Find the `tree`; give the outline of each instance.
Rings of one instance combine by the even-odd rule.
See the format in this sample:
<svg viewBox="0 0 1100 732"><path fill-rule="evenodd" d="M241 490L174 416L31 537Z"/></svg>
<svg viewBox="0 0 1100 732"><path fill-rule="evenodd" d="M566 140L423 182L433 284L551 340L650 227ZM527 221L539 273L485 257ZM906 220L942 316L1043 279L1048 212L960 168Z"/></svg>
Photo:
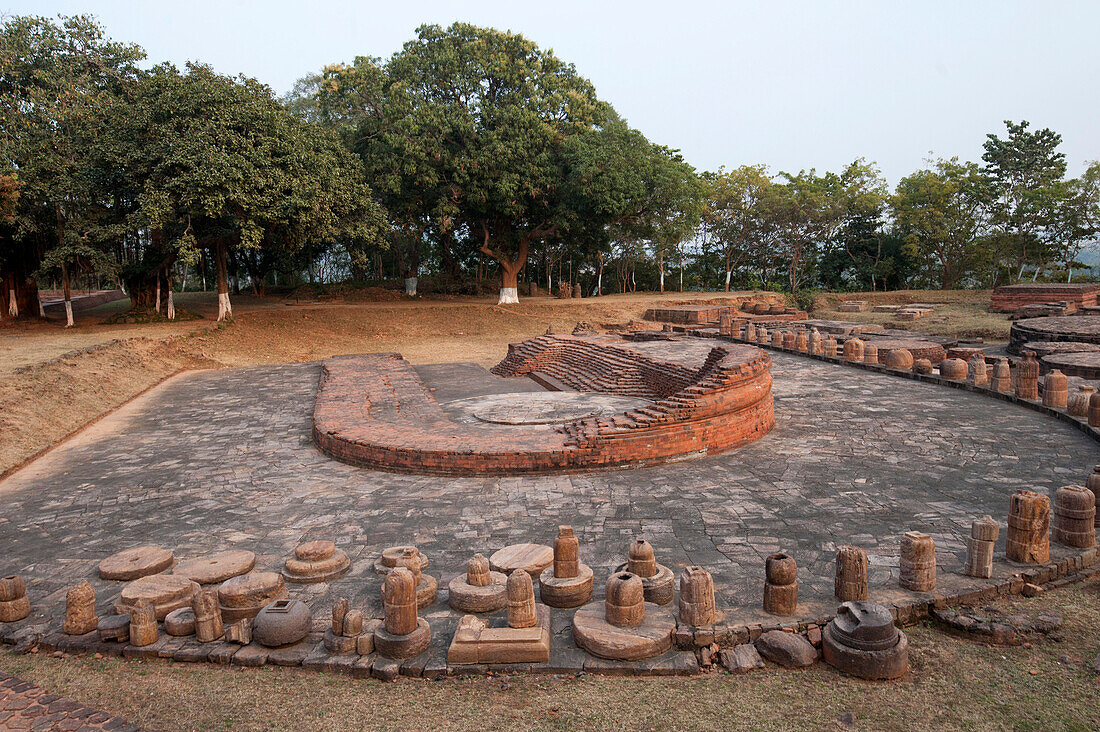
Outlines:
<svg viewBox="0 0 1100 732"><path fill-rule="evenodd" d="M819 177L812 169L798 174L780 173L785 180L770 187L764 203L770 225L775 231L776 251L787 272L787 284L791 292L795 292L813 277L818 258L825 243L832 239L839 225L840 215L836 192L839 184L839 178L831 172Z"/></svg>
<svg viewBox="0 0 1100 732"><path fill-rule="evenodd" d="M890 193L887 183L876 166L860 158L848 165L839 177L837 192L840 222L837 237L846 254L853 264L857 281L868 281L872 290L877 289L879 276L890 271L892 263L884 269L884 238L883 219Z"/></svg>
<svg viewBox="0 0 1100 732"><path fill-rule="evenodd" d="M72 267L104 266L110 260L98 255L103 233L99 229L108 204L97 181L93 152L103 121L101 114L105 101L135 79L137 72L136 62L145 57L139 47L107 40L101 27L89 16L60 17L60 25L40 17L12 17L0 29L0 117L3 121L2 149L8 166L18 171L20 189L14 237L8 241L4 264L14 276L17 301L22 298L24 306L38 303L34 268L45 262L60 270L65 294L67 327L73 324L69 292Z"/></svg>
<svg viewBox="0 0 1100 732"><path fill-rule="evenodd" d="M1008 134L1005 140L989 133L983 147L984 172L991 178L992 223L998 234L1002 247L1018 267L1016 277L1021 279L1025 266L1030 262L1034 264L1036 277L1046 258L1040 231L1050 220L1052 209L1050 204L1055 197L1051 191L1066 173L1065 154L1056 151L1062 136L1046 128L1029 133L1029 122L1014 123L1006 119Z"/></svg>
<svg viewBox="0 0 1100 732"><path fill-rule="evenodd" d="M945 290L955 287L974 263L979 253L976 246L986 226L986 204L989 198L987 180L976 164L952 158L936 160L933 168L918 171L900 180L891 203L897 227L906 239L908 247L920 259L932 258L938 265L940 287Z"/></svg>
<svg viewBox="0 0 1100 732"><path fill-rule="evenodd" d="M764 202L773 184L764 166L742 166L727 172L721 169L716 173L707 174L708 192L702 214L703 234L706 245L715 247L723 260L725 274L724 289L729 292L732 269L764 249L770 240L770 227L764 211Z"/></svg>
<svg viewBox="0 0 1100 732"><path fill-rule="evenodd" d="M1083 266L1077 259L1084 245L1094 240L1100 232L1100 163L1094 161L1080 178L1059 182L1049 189L1055 200L1049 203L1052 210L1046 230L1047 246L1066 270L1067 282L1071 282L1074 268Z"/></svg>

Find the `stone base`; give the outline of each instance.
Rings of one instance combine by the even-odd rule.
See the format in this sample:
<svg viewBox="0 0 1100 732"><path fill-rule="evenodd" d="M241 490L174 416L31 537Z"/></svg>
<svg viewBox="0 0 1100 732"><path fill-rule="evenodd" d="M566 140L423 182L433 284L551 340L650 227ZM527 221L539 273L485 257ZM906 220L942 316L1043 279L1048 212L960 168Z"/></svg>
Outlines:
<svg viewBox="0 0 1100 732"><path fill-rule="evenodd" d="M676 626L674 618L670 612L652 603L646 603L644 620L640 625L633 627L618 627L607 622L605 618L605 605L602 600L584 606L574 614L573 623L574 639L578 646L598 657L615 660L639 660L658 655L671 647L672 634Z"/></svg>
<svg viewBox="0 0 1100 732"><path fill-rule="evenodd" d="M523 569L529 573L533 581L537 581L542 573L553 561L553 549L549 546L530 543L523 543L504 547L491 555L489 559L491 569L507 575L517 569Z"/></svg>
<svg viewBox="0 0 1100 732"><path fill-rule="evenodd" d="M403 556L405 549L410 548L417 548L412 545L399 545L385 548L374 564L374 568L375 572L383 576L389 573L397 564L398 559ZM429 566L429 559L426 554L420 553L421 561L420 569L423 571Z"/></svg>
<svg viewBox="0 0 1100 732"><path fill-rule="evenodd" d="M674 575L671 569L658 563L657 568L657 574L650 577L641 577L645 602L663 606L672 602L674 595ZM615 573L627 571L627 564L623 563L616 568Z"/></svg>
<svg viewBox="0 0 1100 732"><path fill-rule="evenodd" d="M458 612L471 613L482 613L493 612L504 608L507 604L506 583L508 578L501 572L490 572L490 584L486 586L480 586L470 585L466 580L466 574L462 574L452 579L448 586L450 607Z"/></svg>
<svg viewBox="0 0 1100 732"><path fill-rule="evenodd" d="M418 609L423 609L435 603L437 596L437 580L432 576L422 573L420 582L417 587L417 605Z"/></svg>
<svg viewBox="0 0 1100 732"><path fill-rule="evenodd" d="M905 674L908 669L908 643L905 633L899 633L899 641L894 647L882 650L860 650L841 645L832 634L831 625L827 625L822 634L822 649L826 662L847 674L870 680L885 680L897 678Z"/></svg>
<svg viewBox="0 0 1100 732"><path fill-rule="evenodd" d="M554 576L553 566L546 568L539 577L539 589L541 601L550 607L561 608L569 608L578 607L590 601L593 593L593 570L581 562L577 577L567 578L558 578Z"/></svg>
<svg viewBox="0 0 1100 732"><path fill-rule="evenodd" d="M417 628L408 635L400 636L389 633L382 624L374 632L374 651L383 656L392 659L405 659L418 655L428 648L430 641L430 628L428 622L422 618L418 618Z"/></svg>
<svg viewBox="0 0 1100 732"><path fill-rule="evenodd" d="M456 665L481 664L548 663L550 648L550 610L546 605L536 604L537 623L534 627L520 629L508 627L490 628L484 620L469 615L462 618L448 651L448 663Z"/></svg>
<svg viewBox="0 0 1100 732"><path fill-rule="evenodd" d="M345 552L337 549L332 557L323 560L313 561L305 561L294 559L287 559L282 574L286 581L296 584L312 584L330 581L343 575L350 569L351 563Z"/></svg>

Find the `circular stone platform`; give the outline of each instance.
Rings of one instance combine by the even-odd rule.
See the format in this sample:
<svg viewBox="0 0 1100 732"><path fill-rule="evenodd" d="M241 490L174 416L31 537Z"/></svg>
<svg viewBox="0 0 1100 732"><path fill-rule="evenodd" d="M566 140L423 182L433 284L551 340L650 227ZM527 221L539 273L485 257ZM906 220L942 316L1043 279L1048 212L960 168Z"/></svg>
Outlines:
<svg viewBox="0 0 1100 732"><path fill-rule="evenodd" d="M1100 352L1075 352L1071 353L1059 353L1043 356L1042 361L1043 365L1049 369L1059 369L1067 376L1076 376L1091 380L1100 379Z"/></svg>
<svg viewBox="0 0 1100 732"><path fill-rule="evenodd" d="M1100 316L1086 315L1074 316L1051 316L1019 320L1012 324L1010 334L1009 353L1021 354L1025 343L1032 341L1070 342L1100 344Z"/></svg>
<svg viewBox="0 0 1100 732"><path fill-rule="evenodd" d="M556 425L609 414L622 413L650 404L649 400L589 393L567 392L549 392L545 393L516 393L467 398L446 403L442 408L457 421L468 424L482 423L507 426L534 425Z"/></svg>

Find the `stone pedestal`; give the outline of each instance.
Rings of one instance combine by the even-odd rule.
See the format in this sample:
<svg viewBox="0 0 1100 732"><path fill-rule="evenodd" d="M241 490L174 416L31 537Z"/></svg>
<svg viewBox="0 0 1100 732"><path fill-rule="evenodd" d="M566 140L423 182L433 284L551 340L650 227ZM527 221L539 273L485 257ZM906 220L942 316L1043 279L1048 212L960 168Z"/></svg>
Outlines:
<svg viewBox="0 0 1100 732"><path fill-rule="evenodd" d="M940 370L940 376L945 379L953 381L963 381L967 378L968 370L967 362L960 359L953 359L949 358L941 362L939 366Z"/></svg>
<svg viewBox="0 0 1100 732"><path fill-rule="evenodd" d="M837 358L838 344L836 340L831 337L824 342L824 355L829 358Z"/></svg>
<svg viewBox="0 0 1100 732"><path fill-rule="evenodd" d="M288 592L282 575L274 572L253 572L248 574L234 577L221 584L217 591L221 613L225 623L234 622L243 618L254 618L263 607L274 600L288 598Z"/></svg>
<svg viewBox="0 0 1100 732"><path fill-rule="evenodd" d="M255 553L245 550L228 550L189 560L182 561L175 566L172 573L183 576L201 585L212 584L219 584L235 576L249 573L255 566Z"/></svg>
<svg viewBox="0 0 1100 732"><path fill-rule="evenodd" d="M642 602L640 608L637 600L641 599L641 587L638 578L628 573L618 573L609 579L607 591L609 603L593 602L578 609L573 618L574 640L579 647L599 657L617 660L639 660L660 654L670 648L675 622L670 613L656 605Z"/></svg>
<svg viewBox="0 0 1100 732"><path fill-rule="evenodd" d="M385 548L374 564L374 569L378 574L385 575L389 573L389 571L398 566L398 562L408 549L416 549L421 559L421 571L423 571L429 566L429 558L412 545L399 545Z"/></svg>
<svg viewBox="0 0 1100 732"><path fill-rule="evenodd" d="M877 346L872 343L868 342L864 344L864 354L863 363L871 365L875 365L879 364L879 355Z"/></svg>
<svg viewBox="0 0 1100 732"><path fill-rule="evenodd" d="M16 575L10 575L0 579L0 622L16 622L26 618L30 612L30 606L29 599L26 593L24 580Z"/></svg>
<svg viewBox="0 0 1100 732"><path fill-rule="evenodd" d="M887 352L885 356L884 363L887 368L894 370L909 371L913 366L914 360L912 354L907 349L901 348L896 348Z"/></svg>
<svg viewBox="0 0 1100 732"><path fill-rule="evenodd" d="M844 360L851 362L863 362L865 353L864 342L858 338L850 338L844 343L843 350L843 354Z"/></svg>
<svg viewBox="0 0 1100 732"><path fill-rule="evenodd" d="M130 608L129 635L130 645L137 647L147 646L157 641L159 636L155 606L149 600L139 600Z"/></svg>
<svg viewBox="0 0 1100 732"><path fill-rule="evenodd" d="M194 615L195 634L198 641L203 643L217 641L224 635L224 626L217 592L213 589L205 589L196 594L192 602L192 608Z"/></svg>
<svg viewBox="0 0 1100 732"><path fill-rule="evenodd" d="M71 635L84 635L97 629L98 621L95 610L95 604L96 598L94 589L88 581L82 581L67 592L66 599L65 617L62 628L64 633Z"/></svg>
<svg viewBox="0 0 1100 732"><path fill-rule="evenodd" d="M554 557L553 549L549 546L530 543L524 543L507 546L490 555L490 563L491 569L509 575L516 569L522 569L528 572L533 580L537 580L543 571L552 564Z"/></svg>
<svg viewBox="0 0 1100 732"><path fill-rule="evenodd" d="M836 570L834 586L835 598L843 602L862 600L868 600L868 586L867 581L868 559L865 551L855 546L846 545L839 548L836 555Z"/></svg>
<svg viewBox="0 0 1100 732"><path fill-rule="evenodd" d="M1068 404L1068 378L1060 371L1056 369L1047 374L1044 381L1043 404L1048 407L1059 409L1065 409Z"/></svg>
<svg viewBox="0 0 1100 732"><path fill-rule="evenodd" d="M119 598L115 604L116 613L130 613L139 601L147 599L154 607L158 620L162 620L173 610L190 605L193 597L199 590L200 586L186 577L176 575L157 574L142 577L129 583L123 587Z"/></svg>
<svg viewBox="0 0 1100 732"><path fill-rule="evenodd" d="M1052 536L1054 542L1062 545L1077 548L1090 548L1096 544L1095 528L1096 510L1096 498L1092 491L1083 486L1071 485L1059 488L1055 494L1053 510L1054 516Z"/></svg>
<svg viewBox="0 0 1100 732"><path fill-rule="evenodd" d="M800 352L808 352L810 348L808 333L804 330L799 330L796 335L795 342L795 349Z"/></svg>
<svg viewBox="0 0 1100 732"><path fill-rule="evenodd" d="M1077 389L1069 398L1067 402L1067 412L1074 417L1087 419L1088 417L1090 400L1092 395L1096 393L1095 387L1084 385L1080 385Z"/></svg>
<svg viewBox="0 0 1100 732"><path fill-rule="evenodd" d="M374 631L374 650L388 658L403 659L417 655L426 649L430 641L430 629L428 623L417 616L416 583L412 573L406 567L396 567L385 577L382 594L385 616L384 623Z"/></svg>
<svg viewBox="0 0 1100 732"><path fill-rule="evenodd" d="M885 607L867 602L845 602L838 610L836 617L827 624L822 634L822 650L826 662L845 673L869 680L884 680L897 678L905 674L908 669L908 645L906 636L894 626L890 612Z"/></svg>
<svg viewBox="0 0 1100 732"><path fill-rule="evenodd" d="M500 572L491 571L488 559L478 553L468 561L467 572L452 579L448 586L450 607L456 611L468 613L484 613L496 611L506 606L507 602L506 588L507 576Z"/></svg>
<svg viewBox="0 0 1100 732"><path fill-rule="evenodd" d="M810 333L809 339L810 353L814 355L820 355L824 350L821 333L815 328L813 328Z"/></svg>
<svg viewBox="0 0 1100 732"><path fill-rule="evenodd" d="M911 530L902 536L900 550L900 584L902 588L916 592L932 592L936 585L936 562L934 541L929 535Z"/></svg>
<svg viewBox="0 0 1100 732"><path fill-rule="evenodd" d="M332 541L318 540L304 543L296 547L294 556L286 559L283 574L286 581L296 584L310 584L330 581L343 575L350 569L351 563L345 552L336 548Z"/></svg>
<svg viewBox="0 0 1100 732"><path fill-rule="evenodd" d="M570 526L561 526L554 544L554 558L553 565L542 572L539 579L541 600L550 607L566 608L577 607L590 601L593 593L593 573L591 568L579 561L579 543Z"/></svg>
<svg viewBox="0 0 1100 732"><path fill-rule="evenodd" d="M1011 375L1011 369L1010 364L1007 358L1001 357L994 366L990 388L1000 393L1007 393L1012 390Z"/></svg>
<svg viewBox="0 0 1100 732"><path fill-rule="evenodd" d="M1017 397L1028 400L1038 400L1039 396L1038 390L1039 364L1033 351L1023 351L1024 360L1020 362L1017 368L1017 375L1015 391Z"/></svg>
<svg viewBox="0 0 1100 732"><path fill-rule="evenodd" d="M1021 489L1011 497L1006 544L1006 556L1013 561L1032 564L1046 564L1049 560L1049 540L1050 502L1047 496Z"/></svg>
<svg viewBox="0 0 1100 732"><path fill-rule="evenodd" d="M166 634L175 637L183 637L195 634L196 630L195 617L193 609L189 607L185 608L180 608L169 613L164 620L164 629Z"/></svg>
<svg viewBox="0 0 1100 732"><path fill-rule="evenodd" d="M424 565L421 555L416 547L406 547L402 555L397 561L397 566L406 568L411 572L416 582L417 608L422 609L431 605L437 600L437 580L433 577L422 572L421 569Z"/></svg>
<svg viewBox="0 0 1100 732"><path fill-rule="evenodd" d="M636 575L642 579L645 601L659 605L666 605L672 602L674 595L674 576L672 570L656 561L653 547L645 539L636 539L631 545L628 551L628 561L615 569L616 573L626 571Z"/></svg>
<svg viewBox="0 0 1100 732"><path fill-rule="evenodd" d="M784 616L794 615L798 599L797 566L795 560L790 556L784 553L771 554L766 560L765 569L765 581L763 597L763 609L767 612L775 615Z"/></svg>
<svg viewBox="0 0 1100 732"><path fill-rule="evenodd" d="M1097 513L1094 523L1096 527L1100 528L1100 464L1094 467L1093 471L1088 477L1086 481L1086 487L1090 489L1096 498Z"/></svg>
<svg viewBox="0 0 1100 732"><path fill-rule="evenodd" d="M508 606L507 614L509 628L525 628L534 626L537 622L533 586L530 575L522 569L516 569L508 578L506 587Z"/></svg>

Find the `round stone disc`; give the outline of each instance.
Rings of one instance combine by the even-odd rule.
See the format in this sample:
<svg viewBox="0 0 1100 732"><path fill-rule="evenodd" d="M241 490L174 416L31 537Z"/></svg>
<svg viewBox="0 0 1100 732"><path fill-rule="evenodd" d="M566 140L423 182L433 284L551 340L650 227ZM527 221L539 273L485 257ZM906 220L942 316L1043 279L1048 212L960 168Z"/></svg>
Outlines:
<svg viewBox="0 0 1100 732"><path fill-rule="evenodd" d="M314 561L309 561L293 558L286 559L283 575L287 581L298 584L309 584L329 581L343 575L350 567L350 561L345 552L336 549L333 554L325 558Z"/></svg>
<svg viewBox="0 0 1100 732"><path fill-rule="evenodd" d="M171 567L174 560L173 553L169 550L153 546L142 546L121 551L101 561L98 568L101 579L128 581L159 573Z"/></svg>
<svg viewBox="0 0 1100 732"><path fill-rule="evenodd" d="M116 612L121 613L129 613L141 599L153 604L156 610L157 619L162 620L172 611L179 608L190 606L192 597L198 589L198 585L186 577L179 575L157 574L140 578L131 582L124 587L116 604Z"/></svg>
<svg viewBox="0 0 1100 732"><path fill-rule="evenodd" d="M578 609L573 618L574 638L578 646L599 657L617 660L639 660L657 655L671 648L671 638L676 626L675 620L669 611L647 602L645 606L645 617L640 625L633 627L619 627L606 622L604 601L595 601Z"/></svg>
<svg viewBox="0 0 1100 732"><path fill-rule="evenodd" d="M335 552L335 546L334 542L325 540L314 540L298 545L294 551L296 559L307 562L321 561L332 557Z"/></svg>
<svg viewBox="0 0 1100 732"><path fill-rule="evenodd" d="M467 575L463 573L452 579L448 585L449 594L448 598L451 608L459 612L472 613L480 613L491 612L504 608L507 604L506 584L507 576L502 573L490 571L490 584L485 586L470 585L467 581Z"/></svg>
<svg viewBox="0 0 1100 732"><path fill-rule="evenodd" d="M405 549L410 548L417 548L412 545L402 545L384 548L381 555L374 565L375 571L381 574L387 574L392 569L397 566L397 562L404 554ZM426 554L420 552L422 572L429 564L429 560Z"/></svg>
<svg viewBox="0 0 1100 732"><path fill-rule="evenodd" d="M231 608L236 607L243 608L257 606L262 607L272 601L286 596L286 591L284 579L281 574L273 572L253 572L248 574L236 576L222 583L218 589L219 602L222 606Z"/></svg>
<svg viewBox="0 0 1100 732"><path fill-rule="evenodd" d="M245 550L228 550L197 558L181 561L173 570L173 574L184 576L200 584L219 584L233 577L250 572L255 564L255 553Z"/></svg>
<svg viewBox="0 0 1100 732"><path fill-rule="evenodd" d="M192 608L188 607L184 607L172 611L164 618L164 628L167 635L179 637L195 634L195 617Z"/></svg>
<svg viewBox="0 0 1100 732"><path fill-rule="evenodd" d="M522 569L528 572L534 581L538 580L542 572L553 563L553 550L550 546L528 543L507 546L490 555L490 569L508 574L517 569Z"/></svg>

